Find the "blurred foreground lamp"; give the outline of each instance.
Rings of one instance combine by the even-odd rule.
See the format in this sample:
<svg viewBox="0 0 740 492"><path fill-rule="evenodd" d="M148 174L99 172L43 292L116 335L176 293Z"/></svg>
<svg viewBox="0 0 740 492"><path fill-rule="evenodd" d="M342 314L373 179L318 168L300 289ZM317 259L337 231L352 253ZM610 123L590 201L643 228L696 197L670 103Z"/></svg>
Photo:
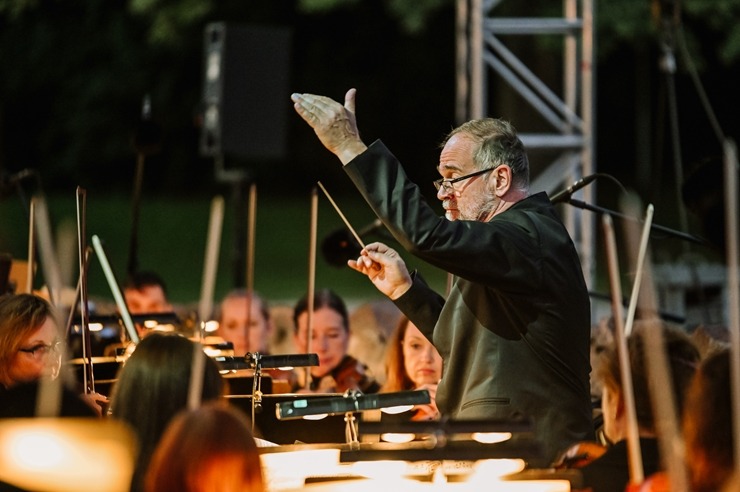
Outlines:
<svg viewBox="0 0 740 492"><path fill-rule="evenodd" d="M275 407L278 420L285 420L303 418L322 418L327 415L345 414L347 444L354 448L359 445L357 424L354 413L369 410L385 409L389 413L396 413L420 404L427 404L431 402L428 390L419 390L372 394L366 395L354 390L348 390L343 396L313 399L301 399L280 403Z"/></svg>
<svg viewBox="0 0 740 492"><path fill-rule="evenodd" d="M136 453L136 441L132 430L122 422L89 418L26 418L0 420L0 481L25 489L52 492L128 492L130 485Z"/></svg>
<svg viewBox="0 0 740 492"><path fill-rule="evenodd" d="M382 463L395 462L418 463L415 467L410 465L406 476L427 475L434 481L449 482L464 482L475 490L483 486L490 489L492 482L496 482L494 490L508 490L507 486L499 485L498 480L505 475L520 472L527 461L541 459L542 451L539 443L533 439L533 425L528 419L479 420L452 420L444 419L433 421L363 422L360 428L363 436L374 435L411 435L418 440L401 444L397 441L368 444L359 449L341 450L340 463L352 463L366 467L375 462ZM564 490L561 483L555 489L525 488L515 490Z"/></svg>
<svg viewBox="0 0 740 492"><path fill-rule="evenodd" d="M362 435L408 435L428 438L417 447L404 446L403 451L407 456L401 459L412 461L435 459L471 459L471 456L478 456L480 451L484 450L487 458L506 458L520 452L528 456L539 455L539 447L531 438L533 427L531 421L524 419L484 420L442 420L383 422L362 422ZM370 450L371 454L377 454L376 451L390 450L392 455L396 455L398 450L392 447L386 448L380 446ZM438 456L433 458L429 450L433 449ZM505 444L492 448L491 444ZM378 459L391 459L386 456Z"/></svg>

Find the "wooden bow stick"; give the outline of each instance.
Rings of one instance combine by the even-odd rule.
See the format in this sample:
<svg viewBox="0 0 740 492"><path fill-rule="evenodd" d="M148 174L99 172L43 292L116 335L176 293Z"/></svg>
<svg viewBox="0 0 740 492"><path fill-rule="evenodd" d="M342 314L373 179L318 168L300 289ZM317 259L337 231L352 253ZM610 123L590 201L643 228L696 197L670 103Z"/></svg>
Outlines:
<svg viewBox="0 0 740 492"><path fill-rule="evenodd" d="M630 258L633 265L639 265L635 270L635 281L638 286L637 278L642 279L643 291L637 293L633 292L633 297L641 293L643 302L642 311L644 320L650 323L644 331L645 354L650 354L646 359L647 377L660 452L666 467L669 479L673 490L688 490L688 480L684 460L684 447L676 412L676 403L672 390L673 386L663 341L662 322L657 316L658 311L650 264L646 247L652 221L653 207L648 205L641 239L637 239L634 223L626 223L628 250L632 254L639 243L641 259ZM634 217L638 216L640 207L639 198L629 194L623 203L624 215ZM629 326L633 318L626 321Z"/></svg>
<svg viewBox="0 0 740 492"><path fill-rule="evenodd" d="M637 484L644 482L644 473L636 414L631 367L622 313L622 292L620 280L616 244L612 221L610 215L602 215L602 221L605 237L605 242L609 274L612 310L615 327L614 337L618 352L620 372L627 423L627 436L628 460L630 476L630 483Z"/></svg>
<svg viewBox="0 0 740 492"><path fill-rule="evenodd" d="M738 266L740 251L738 244L738 193L737 179L738 167L737 148L732 140L727 139L724 143L724 160L726 247L728 270L729 311L731 354L731 372L733 415L734 466L736 474L740 474L740 275Z"/></svg>
<svg viewBox="0 0 740 492"><path fill-rule="evenodd" d="M305 353L312 353L313 316L314 310L316 263L316 258L318 203L318 193L315 187L311 191L310 222L309 255L309 265L307 299L307 327ZM305 383L304 388L309 390L311 382L311 376L310 367L305 367Z"/></svg>

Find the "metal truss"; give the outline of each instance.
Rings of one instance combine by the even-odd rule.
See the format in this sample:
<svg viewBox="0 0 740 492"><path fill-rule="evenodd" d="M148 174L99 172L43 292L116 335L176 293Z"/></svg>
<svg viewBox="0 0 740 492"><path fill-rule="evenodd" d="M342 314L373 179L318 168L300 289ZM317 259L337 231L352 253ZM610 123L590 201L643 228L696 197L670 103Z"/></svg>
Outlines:
<svg viewBox="0 0 740 492"><path fill-rule="evenodd" d="M553 129L547 133L519 133L527 149L548 149L556 152L557 156L549 166L532 179L531 187L533 191L545 190L551 193L560 186L574 182L582 177L595 173L594 154L594 65L593 0L563 0L563 18L546 18L540 17L510 18L496 17L494 10L503 0L457 0L456 28L457 74L456 116L458 123L488 115L488 82L490 74L496 74L512 87ZM502 38L514 36L560 35L564 36L563 49L563 88L560 96L552 90L509 49ZM587 285L592 286L594 273L594 231L595 218L592 213L566 206L564 210L564 220L578 248ZM595 199L595 187L589 186L578 192L578 198L590 203Z"/></svg>

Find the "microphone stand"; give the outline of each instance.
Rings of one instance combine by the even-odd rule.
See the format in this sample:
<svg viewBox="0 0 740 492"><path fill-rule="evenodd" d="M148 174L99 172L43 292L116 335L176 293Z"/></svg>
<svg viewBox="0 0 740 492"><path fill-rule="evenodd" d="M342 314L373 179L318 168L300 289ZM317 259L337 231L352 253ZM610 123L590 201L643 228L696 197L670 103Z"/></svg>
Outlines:
<svg viewBox="0 0 740 492"><path fill-rule="evenodd" d="M127 262L127 274L131 275L137 271L139 262L138 253L138 241L140 206L144 172L146 157L159 151L161 144L160 140L161 136L159 127L151 119L151 97L148 94L143 98L141 120L133 138L133 145L136 151L136 167L132 197L131 222L131 233L129 245L129 254Z"/></svg>
<svg viewBox="0 0 740 492"><path fill-rule="evenodd" d="M597 213L609 215L617 218L630 220L642 223L643 221L637 218L629 216L613 210L594 205L589 204L577 199L569 198L563 200L563 203L567 203L579 208ZM706 239L653 223L650 228L651 231L664 233L664 234L697 244L705 246L711 245Z"/></svg>
<svg viewBox="0 0 740 492"><path fill-rule="evenodd" d="M568 197L562 200L562 203L567 203L576 207L594 212L600 214L632 221L643 224L644 220L602 207L586 203L586 202ZM650 225L650 231L660 232L680 239L704 246L709 246L710 244L706 239L663 226L658 225L653 222ZM667 313L659 312L659 316L663 319L679 323L685 322L685 319L679 316ZM590 297L601 297L597 293L589 292Z"/></svg>

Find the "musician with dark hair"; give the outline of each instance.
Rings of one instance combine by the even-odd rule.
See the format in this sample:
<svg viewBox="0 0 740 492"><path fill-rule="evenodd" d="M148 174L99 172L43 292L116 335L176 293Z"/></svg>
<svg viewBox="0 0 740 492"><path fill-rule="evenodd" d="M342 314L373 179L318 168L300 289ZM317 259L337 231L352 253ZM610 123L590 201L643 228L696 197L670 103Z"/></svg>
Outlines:
<svg viewBox="0 0 740 492"><path fill-rule="evenodd" d="M315 293L313 304L313 323L310 341L310 352L318 354L319 365L310 369L311 379L308 387L309 391L320 393L343 393L348 390L357 390L363 393L376 393L380 388L379 383L369 374L367 366L347 353L350 333L348 312L345 303L336 293L329 289L323 289ZM300 350L304 350L309 346L308 329L308 315L309 303L308 296L304 296L297 303L294 309L295 345ZM305 387L299 380L296 387Z"/></svg>
<svg viewBox="0 0 740 492"><path fill-rule="evenodd" d="M149 461L161 437L172 418L187 407L193 368L198 366L193 363L196 350L201 350L203 378L201 392L197 395L201 402L220 400L225 393L225 385L215 361L204 354L199 345L180 335L155 332L143 339L121 369L113 393L109 410L110 416L131 425L139 440L140 446L131 487L132 492L143 490L143 481Z"/></svg>

